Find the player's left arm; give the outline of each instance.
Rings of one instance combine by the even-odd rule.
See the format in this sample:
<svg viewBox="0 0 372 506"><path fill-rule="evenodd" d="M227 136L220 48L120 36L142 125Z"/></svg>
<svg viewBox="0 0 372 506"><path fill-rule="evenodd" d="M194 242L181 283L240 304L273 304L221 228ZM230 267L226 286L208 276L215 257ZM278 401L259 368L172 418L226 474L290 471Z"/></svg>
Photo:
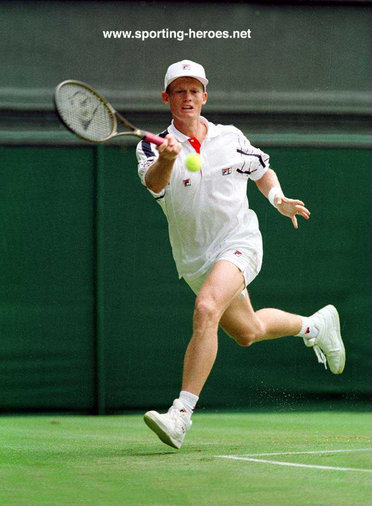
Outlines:
<svg viewBox="0 0 372 506"><path fill-rule="evenodd" d="M310 216L310 211L306 208L304 203L300 200L292 199L285 197L276 174L272 169L268 169L261 178L255 181L256 184L261 193L276 207L281 214L290 218L293 224L294 228L298 229L298 225L296 215L299 215L308 220Z"/></svg>

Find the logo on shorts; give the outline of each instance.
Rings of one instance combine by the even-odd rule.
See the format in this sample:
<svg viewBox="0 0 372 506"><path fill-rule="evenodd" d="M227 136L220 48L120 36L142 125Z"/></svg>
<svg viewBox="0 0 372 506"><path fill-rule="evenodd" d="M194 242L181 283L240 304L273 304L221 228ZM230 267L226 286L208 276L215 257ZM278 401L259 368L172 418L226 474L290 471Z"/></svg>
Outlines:
<svg viewBox="0 0 372 506"><path fill-rule="evenodd" d="M185 187L190 186L191 186L191 180L189 179L184 179L183 182Z"/></svg>
<svg viewBox="0 0 372 506"><path fill-rule="evenodd" d="M224 176L228 175L232 173L232 168L224 168L226 169L222 169L222 175Z"/></svg>
<svg viewBox="0 0 372 506"><path fill-rule="evenodd" d="M234 253L235 255L240 257L242 254L243 253L238 250L234 250L236 251Z"/></svg>

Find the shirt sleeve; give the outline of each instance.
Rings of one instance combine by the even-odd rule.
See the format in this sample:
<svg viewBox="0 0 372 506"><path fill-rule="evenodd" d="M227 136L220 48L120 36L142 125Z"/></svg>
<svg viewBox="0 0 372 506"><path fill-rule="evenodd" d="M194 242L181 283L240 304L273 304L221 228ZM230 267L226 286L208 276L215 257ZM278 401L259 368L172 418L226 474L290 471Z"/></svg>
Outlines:
<svg viewBox="0 0 372 506"><path fill-rule="evenodd" d="M247 139L241 131L239 131L239 139L240 149L238 150L242 155L244 159L245 165L244 169L247 171L249 178L255 181L260 180L270 167L270 156L259 149L251 145L250 141Z"/></svg>
<svg viewBox="0 0 372 506"><path fill-rule="evenodd" d="M145 180L145 176L148 169L156 160L159 156L158 152L153 145L143 140L137 144L136 153L137 158L138 162L138 174L141 181L144 186L146 186ZM165 189L159 193L155 193L149 189L148 190L156 199L163 197L165 193Z"/></svg>

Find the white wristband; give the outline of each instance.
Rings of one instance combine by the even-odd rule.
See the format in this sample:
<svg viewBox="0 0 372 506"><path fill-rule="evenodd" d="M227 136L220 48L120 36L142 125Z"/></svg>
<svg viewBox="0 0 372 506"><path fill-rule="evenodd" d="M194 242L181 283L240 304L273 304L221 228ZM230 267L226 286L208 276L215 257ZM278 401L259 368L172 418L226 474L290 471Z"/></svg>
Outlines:
<svg viewBox="0 0 372 506"><path fill-rule="evenodd" d="M269 202L275 207L276 207L274 200L275 196L284 196L283 192L282 191L279 187L275 186L277 187L272 187L270 191L269 190L268 198Z"/></svg>

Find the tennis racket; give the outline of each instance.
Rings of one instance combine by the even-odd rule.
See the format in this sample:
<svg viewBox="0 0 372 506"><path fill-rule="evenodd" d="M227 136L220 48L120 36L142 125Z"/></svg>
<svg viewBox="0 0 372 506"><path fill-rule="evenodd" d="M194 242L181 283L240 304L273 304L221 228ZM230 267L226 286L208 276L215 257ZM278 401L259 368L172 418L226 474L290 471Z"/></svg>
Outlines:
<svg viewBox="0 0 372 506"><path fill-rule="evenodd" d="M66 127L80 138L93 143L102 143L114 138L124 136L135 136L148 142L160 145L164 142L164 138L139 129L134 126L112 107L98 92L88 85L82 82L74 80L67 80L60 83L57 87L55 93L55 103L57 111L61 120ZM117 127L117 119L130 130L128 132L118 132Z"/></svg>

